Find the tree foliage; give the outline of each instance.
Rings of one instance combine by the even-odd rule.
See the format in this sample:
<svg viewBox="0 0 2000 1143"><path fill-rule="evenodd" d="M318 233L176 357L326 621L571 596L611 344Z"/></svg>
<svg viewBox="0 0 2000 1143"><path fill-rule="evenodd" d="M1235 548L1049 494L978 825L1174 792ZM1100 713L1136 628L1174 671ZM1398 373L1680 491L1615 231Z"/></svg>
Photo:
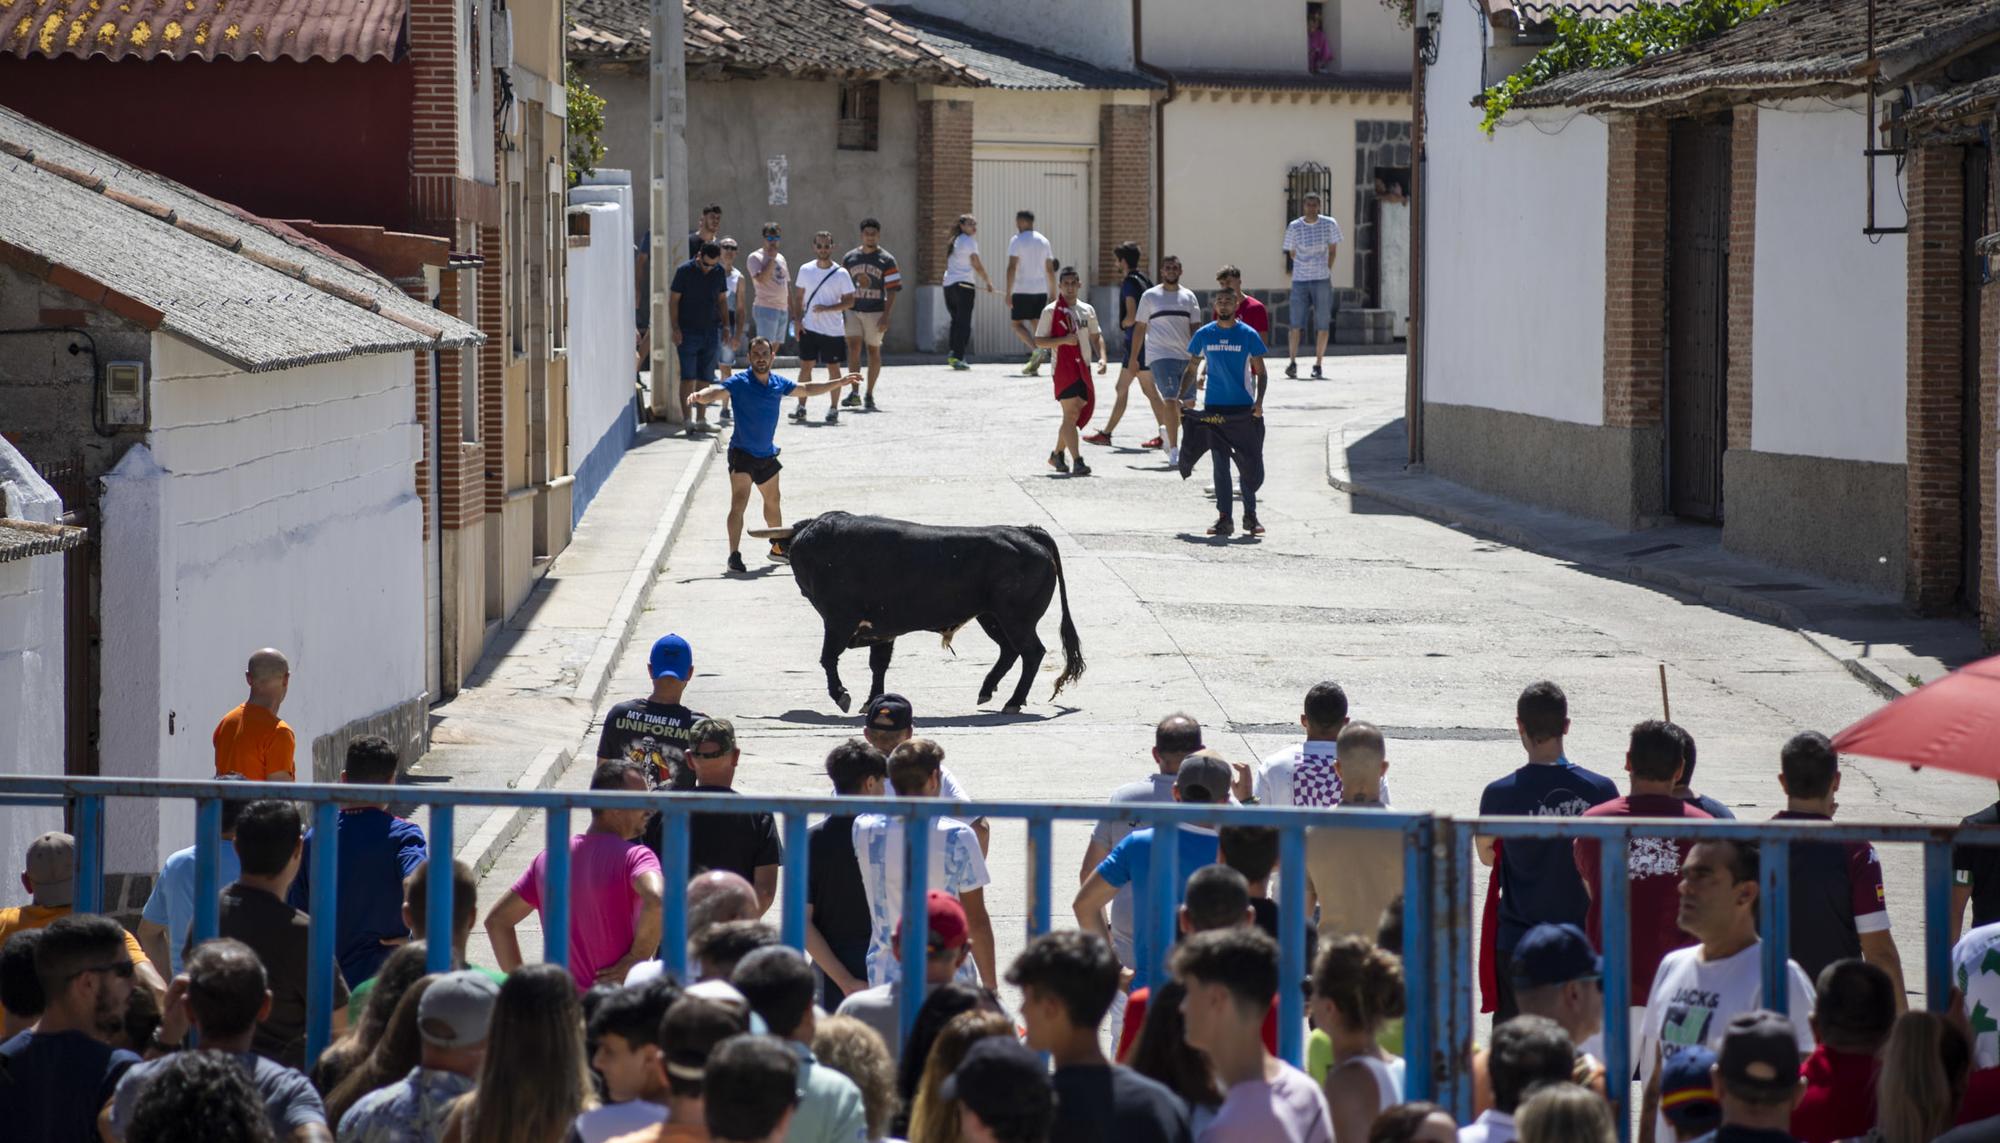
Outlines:
<svg viewBox="0 0 2000 1143"><path fill-rule="evenodd" d="M576 186L584 176L594 172L607 153L601 139L605 124L606 101L591 90L572 66L566 70L567 116L567 173L569 186Z"/></svg>
<svg viewBox="0 0 2000 1143"><path fill-rule="evenodd" d="M1561 9L1551 15L1556 40L1537 53L1522 69L1484 91L1482 129L1490 134L1519 97L1535 87L1577 70L1621 68L1647 58L1707 40L1783 3L1787 0L1693 0L1671 5L1644 0L1635 8L1611 18L1587 17Z"/></svg>

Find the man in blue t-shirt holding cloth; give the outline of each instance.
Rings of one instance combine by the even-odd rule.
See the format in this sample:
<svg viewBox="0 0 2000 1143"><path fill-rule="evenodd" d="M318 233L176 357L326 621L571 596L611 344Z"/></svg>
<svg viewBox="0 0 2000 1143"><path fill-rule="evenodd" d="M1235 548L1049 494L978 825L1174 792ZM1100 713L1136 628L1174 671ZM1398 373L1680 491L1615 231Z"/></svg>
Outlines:
<svg viewBox="0 0 2000 1143"><path fill-rule="evenodd" d="M751 341L748 352L750 367L686 397L689 409L727 398L733 403L735 423L726 459L731 483L731 504L726 521L729 543L728 571L738 573L747 572L739 547L745 510L753 483L761 491L766 525L774 529L782 527L778 473L782 469L774 439L784 397L791 394L803 399L862 381L859 372L803 385L771 373L776 351L770 340L759 336ZM768 557L775 562L788 562L785 540L773 539Z"/></svg>
<svg viewBox="0 0 2000 1143"><path fill-rule="evenodd" d="M1577 871L1572 841L1564 837L1547 840L1511 839L1497 845L1493 838L1479 837L1475 839L1482 863L1496 867L1494 875L1500 882L1498 908L1496 1025L1518 1015L1509 963L1519 940L1537 924L1587 924L1591 900ZM1478 810L1481 816L1579 817L1591 808L1620 796L1614 781L1571 762L1565 756L1564 740L1570 725L1565 694L1554 682L1540 681L1527 686L1517 701L1517 729L1529 762L1485 787Z"/></svg>
<svg viewBox="0 0 2000 1143"><path fill-rule="evenodd" d="M1188 345L1188 357L1196 363L1196 386L1206 374L1206 391L1199 417L1183 416L1182 453L1178 464L1185 479L1204 450L1213 452L1215 494L1218 516L1206 533L1225 538L1234 532L1231 459L1240 473L1245 533L1258 536L1265 533L1256 513L1256 495L1263 479L1263 400L1269 379L1264 366L1265 343L1255 330L1235 319L1242 294L1226 286L1212 294L1214 320L1194 332ZM1256 381L1254 392L1249 383L1253 375ZM1182 389L1191 395L1195 385ZM1181 403L1191 405L1191 396Z"/></svg>

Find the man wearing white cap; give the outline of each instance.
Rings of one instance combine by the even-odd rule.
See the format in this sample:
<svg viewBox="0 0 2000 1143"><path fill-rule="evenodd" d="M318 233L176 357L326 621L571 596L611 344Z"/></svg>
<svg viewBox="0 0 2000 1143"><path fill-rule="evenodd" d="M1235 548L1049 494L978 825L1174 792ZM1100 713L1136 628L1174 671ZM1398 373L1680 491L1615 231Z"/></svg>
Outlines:
<svg viewBox="0 0 2000 1143"><path fill-rule="evenodd" d="M420 1062L404 1079L365 1096L340 1119L339 1138L345 1143L434 1143L442 1136L450 1107L457 1098L473 1089L484 1057L488 1032L499 987L476 970L449 973L429 985L419 1002L418 1023L422 1044Z"/></svg>
<svg viewBox="0 0 2000 1143"><path fill-rule="evenodd" d="M76 851L74 838L67 833L50 832L39 836L28 848L20 884L31 896L32 904L0 909L0 946L16 933L44 928L58 918L72 913L76 886ZM136 971L135 983L148 988L156 998L165 996L166 983L148 959L136 937L127 931L125 935L126 948Z"/></svg>

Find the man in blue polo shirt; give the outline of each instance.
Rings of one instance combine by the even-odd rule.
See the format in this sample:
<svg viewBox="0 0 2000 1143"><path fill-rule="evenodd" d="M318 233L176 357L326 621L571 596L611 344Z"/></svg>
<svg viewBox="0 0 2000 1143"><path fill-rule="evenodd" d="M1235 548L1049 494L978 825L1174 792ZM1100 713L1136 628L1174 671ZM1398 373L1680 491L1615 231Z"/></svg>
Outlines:
<svg viewBox="0 0 2000 1143"><path fill-rule="evenodd" d="M343 805L337 824L338 841L335 922L336 955L343 979L355 985L374 977L396 947L410 938L402 913L404 883L427 858L427 841L416 823L391 815L382 803ZM399 769L395 748L381 736L365 735L350 741L340 779L342 784L391 785ZM298 872L287 897L292 909L307 910L310 904L311 847L319 840L308 830Z"/></svg>
<svg viewBox="0 0 2000 1143"><path fill-rule="evenodd" d="M767 527L782 528L779 475L782 468L774 438L784 396L793 395L803 399L862 381L859 372L802 385L771 373L776 351L767 338L753 338L748 351L750 367L688 396L688 409L729 398L734 410L734 427L726 459L731 482L731 504L726 521L730 550L727 565L729 572L747 572L739 550L744 515L753 483L761 492ZM773 539L768 557L775 562L788 562L785 541Z"/></svg>
<svg viewBox="0 0 2000 1143"><path fill-rule="evenodd" d="M1188 357L1197 362L1197 380L1205 373L1207 386L1199 421L1214 439L1206 443L1213 456L1217 520L1207 533L1224 538L1234 532L1231 463L1232 456L1240 473L1245 532L1260 536L1265 530L1257 518L1255 496L1262 481L1262 404L1268 381L1263 359L1267 347L1256 330L1235 320L1241 296L1235 288L1223 287L1211 295L1215 320L1195 331L1188 345ZM1183 441L1183 449L1192 449L1197 460L1203 441ZM1184 475L1194 462L1190 460L1183 467ZM1253 375L1256 382L1254 392L1249 383Z"/></svg>

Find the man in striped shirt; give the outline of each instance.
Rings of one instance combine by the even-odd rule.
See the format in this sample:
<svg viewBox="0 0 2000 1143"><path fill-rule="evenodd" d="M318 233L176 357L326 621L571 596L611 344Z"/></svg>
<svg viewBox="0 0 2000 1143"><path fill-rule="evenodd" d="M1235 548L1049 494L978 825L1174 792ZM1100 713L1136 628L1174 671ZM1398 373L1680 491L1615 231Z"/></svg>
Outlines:
<svg viewBox="0 0 2000 1143"><path fill-rule="evenodd" d="M1315 379L1323 379L1323 361L1333 315L1332 271L1342 237L1340 226L1331 216L1321 215L1321 198L1316 192L1305 195L1302 217L1291 220L1286 227L1283 248L1290 261L1293 276L1290 299L1287 378L1297 378L1297 357L1301 331L1309 321L1315 332L1315 361L1311 376Z"/></svg>

